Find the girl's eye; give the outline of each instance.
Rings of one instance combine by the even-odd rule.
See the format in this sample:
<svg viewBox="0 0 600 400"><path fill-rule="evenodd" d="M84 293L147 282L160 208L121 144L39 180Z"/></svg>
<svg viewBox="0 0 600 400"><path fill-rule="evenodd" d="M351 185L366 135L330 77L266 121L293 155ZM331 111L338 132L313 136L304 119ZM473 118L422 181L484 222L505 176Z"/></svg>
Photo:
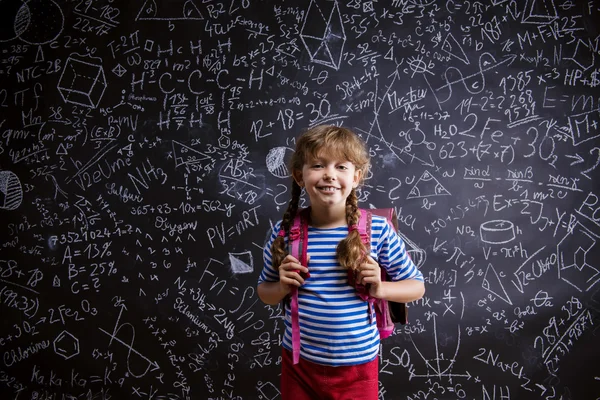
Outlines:
<svg viewBox="0 0 600 400"><path fill-rule="evenodd" d="M348 167L344 165L341 165L337 167L343 170L347 170L348 168Z"/></svg>

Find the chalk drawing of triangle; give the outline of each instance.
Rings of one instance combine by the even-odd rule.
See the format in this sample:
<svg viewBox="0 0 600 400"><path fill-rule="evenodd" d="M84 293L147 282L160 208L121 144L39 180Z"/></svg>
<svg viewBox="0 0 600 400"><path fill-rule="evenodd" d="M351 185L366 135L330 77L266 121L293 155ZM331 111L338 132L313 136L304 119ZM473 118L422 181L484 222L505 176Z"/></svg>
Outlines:
<svg viewBox="0 0 600 400"><path fill-rule="evenodd" d="M449 55L454 57L468 65L470 62L461 45L450 32L446 37L442 45L441 49L449 54Z"/></svg>
<svg viewBox="0 0 600 400"><path fill-rule="evenodd" d="M491 263L489 263L483 278L482 287L497 297L501 299L510 305L513 305L495 269Z"/></svg>
<svg viewBox="0 0 600 400"><path fill-rule="evenodd" d="M212 160L211 157L199 151L178 142L174 141L172 143L173 152L173 156L177 167L184 165L190 165L199 163L203 161Z"/></svg>
<svg viewBox="0 0 600 400"><path fill-rule="evenodd" d="M250 251L239 253L229 253L229 258L231 269L234 274L238 274L253 273L253 262L252 255Z"/></svg>
<svg viewBox="0 0 600 400"><path fill-rule="evenodd" d="M527 0L525 8L523 12L522 23L539 24L547 24L553 21L558 18L557 12L556 8L554 4L554 0Z"/></svg>
<svg viewBox="0 0 600 400"><path fill-rule="evenodd" d="M407 199L451 195L440 182L427 171L426 170L415 184L409 193Z"/></svg>
<svg viewBox="0 0 600 400"><path fill-rule="evenodd" d="M68 153L66 149L62 143L60 143L56 151L56 154L59 155L67 155Z"/></svg>
<svg viewBox="0 0 600 400"><path fill-rule="evenodd" d="M193 0L172 0L168 2L168 6L163 5L159 6L155 0L146 0L137 15L136 21L143 20L164 20L168 21L177 20L204 20L204 17L196 5Z"/></svg>

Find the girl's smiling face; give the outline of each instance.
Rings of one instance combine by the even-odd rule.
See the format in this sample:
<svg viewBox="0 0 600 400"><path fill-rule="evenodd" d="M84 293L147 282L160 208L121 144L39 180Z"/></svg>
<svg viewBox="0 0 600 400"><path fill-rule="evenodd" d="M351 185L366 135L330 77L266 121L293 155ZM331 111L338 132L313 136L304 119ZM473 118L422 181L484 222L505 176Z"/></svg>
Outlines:
<svg viewBox="0 0 600 400"><path fill-rule="evenodd" d="M356 169L355 165L351 162L343 158L341 154L334 154L337 152L324 150L320 152L315 158L310 157L304 164L301 171L294 171L294 178L299 185L304 187L310 199L311 206L321 209L335 209L339 208L345 210L346 199L350 194L352 190L358 186L361 176L361 171Z"/></svg>

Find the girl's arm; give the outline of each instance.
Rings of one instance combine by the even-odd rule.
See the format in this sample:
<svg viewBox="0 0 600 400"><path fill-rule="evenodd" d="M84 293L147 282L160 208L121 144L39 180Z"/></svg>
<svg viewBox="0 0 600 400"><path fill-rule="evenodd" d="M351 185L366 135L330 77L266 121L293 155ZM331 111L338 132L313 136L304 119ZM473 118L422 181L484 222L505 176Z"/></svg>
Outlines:
<svg viewBox="0 0 600 400"><path fill-rule="evenodd" d="M395 302L403 303L407 303L421 299L425 292L424 282L416 279L406 279L408 280L394 281L380 281L379 285L373 296Z"/></svg>
<svg viewBox="0 0 600 400"><path fill-rule="evenodd" d="M278 280L278 282L263 282L257 285L257 293L262 302L269 305L275 305L282 301L289 292L288 289L287 293Z"/></svg>

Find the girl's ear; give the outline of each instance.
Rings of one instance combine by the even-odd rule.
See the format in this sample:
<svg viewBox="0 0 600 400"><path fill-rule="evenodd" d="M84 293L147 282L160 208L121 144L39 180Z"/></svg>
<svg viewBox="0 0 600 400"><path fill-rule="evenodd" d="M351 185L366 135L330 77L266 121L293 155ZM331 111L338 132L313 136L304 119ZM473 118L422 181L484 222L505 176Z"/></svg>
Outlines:
<svg viewBox="0 0 600 400"><path fill-rule="evenodd" d="M293 178L300 187L303 187L302 171L300 170L293 170L292 173Z"/></svg>
<svg viewBox="0 0 600 400"><path fill-rule="evenodd" d="M353 186L353 188L357 188L361 180L362 174L363 171L360 169L356 169L354 173Z"/></svg>

